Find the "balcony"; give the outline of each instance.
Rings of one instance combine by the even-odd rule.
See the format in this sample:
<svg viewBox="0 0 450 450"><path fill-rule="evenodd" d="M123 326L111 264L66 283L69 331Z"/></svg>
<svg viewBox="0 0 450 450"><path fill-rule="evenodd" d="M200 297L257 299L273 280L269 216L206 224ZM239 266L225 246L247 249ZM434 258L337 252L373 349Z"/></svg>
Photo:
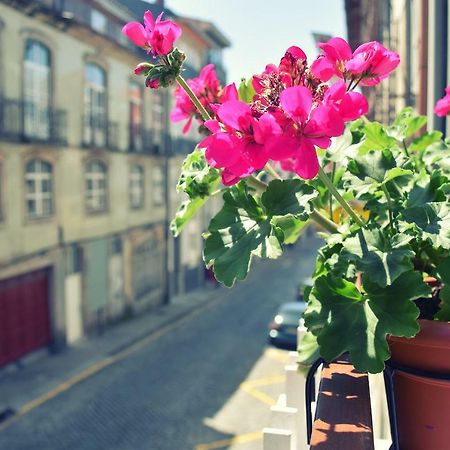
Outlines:
<svg viewBox="0 0 450 450"><path fill-rule="evenodd" d="M129 153L136 153L148 155L162 155L162 139L157 137L156 133L152 130L143 128L142 126L130 124L129 127Z"/></svg>
<svg viewBox="0 0 450 450"><path fill-rule="evenodd" d="M58 145L67 145L67 112L62 110L57 110L47 107L43 107L34 103L15 99L0 98L0 139L17 142L44 143Z"/></svg>
<svg viewBox="0 0 450 450"><path fill-rule="evenodd" d="M190 153L194 150L198 143L198 142L190 139L180 138L173 138L172 141L172 153L175 155L186 155Z"/></svg>
<svg viewBox="0 0 450 450"><path fill-rule="evenodd" d="M83 147L94 149L107 149L113 151L119 151L119 128L118 123L108 121L101 117L90 116L85 119L83 131Z"/></svg>

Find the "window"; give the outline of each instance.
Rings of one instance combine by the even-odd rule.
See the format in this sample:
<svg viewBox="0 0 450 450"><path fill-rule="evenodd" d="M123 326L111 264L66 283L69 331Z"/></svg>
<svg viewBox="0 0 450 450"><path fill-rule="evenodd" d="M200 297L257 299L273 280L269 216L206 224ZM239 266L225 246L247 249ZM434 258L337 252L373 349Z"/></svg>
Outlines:
<svg viewBox="0 0 450 450"><path fill-rule="evenodd" d="M154 91L152 99L153 100L152 105L153 127L155 135L155 140L158 144L162 145L162 134L164 130L164 112L163 93L160 91Z"/></svg>
<svg viewBox="0 0 450 450"><path fill-rule="evenodd" d="M28 162L26 165L25 181L26 185L26 207L28 218L39 218L51 216L53 212L53 198L52 165L45 161L38 159Z"/></svg>
<svg viewBox="0 0 450 450"><path fill-rule="evenodd" d="M107 20L105 16L97 10L93 9L91 12L91 25L92 29L101 33L106 33L107 27Z"/></svg>
<svg viewBox="0 0 450 450"><path fill-rule="evenodd" d="M130 150L133 151L141 151L143 146L142 135L143 112L142 89L140 85L135 82L131 82L129 88L130 116L129 128Z"/></svg>
<svg viewBox="0 0 450 450"><path fill-rule="evenodd" d="M49 48L39 42L31 39L26 42L24 61L24 75L23 80L24 84L23 88L24 102L23 112L24 118L24 133L26 137L45 140L49 138L50 132L50 106L51 74L51 60Z"/></svg>
<svg viewBox="0 0 450 450"><path fill-rule="evenodd" d="M107 143L107 120L106 97L106 75L104 70L99 66L89 62L85 67L84 116L84 141L85 145L97 147L104 147Z"/></svg>
<svg viewBox="0 0 450 450"><path fill-rule="evenodd" d="M218 48L214 48L216 49L210 49L208 53L208 62L218 66L222 65L222 49Z"/></svg>
<svg viewBox="0 0 450 450"><path fill-rule="evenodd" d="M164 179L162 167L157 166L153 168L152 175L152 184L153 202L155 206L160 206L164 204Z"/></svg>
<svg viewBox="0 0 450 450"><path fill-rule="evenodd" d="M107 170L106 166L103 162L96 160L92 160L87 163L86 178L86 202L87 210L93 213L106 211L107 207Z"/></svg>
<svg viewBox="0 0 450 450"><path fill-rule="evenodd" d="M132 165L130 172L129 188L130 200L130 206L133 208L142 208L144 205L144 170L142 166L136 165Z"/></svg>

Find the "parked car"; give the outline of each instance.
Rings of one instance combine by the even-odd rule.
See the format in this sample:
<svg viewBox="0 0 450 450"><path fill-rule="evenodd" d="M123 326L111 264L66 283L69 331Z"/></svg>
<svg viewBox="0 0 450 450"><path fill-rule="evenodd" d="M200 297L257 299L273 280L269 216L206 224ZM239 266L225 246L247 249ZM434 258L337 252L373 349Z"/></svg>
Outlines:
<svg viewBox="0 0 450 450"><path fill-rule="evenodd" d="M269 342L275 346L292 350L296 350L297 346L297 329L302 315L306 307L306 303L297 301L298 302L290 302L282 304L270 325L269 326Z"/></svg>

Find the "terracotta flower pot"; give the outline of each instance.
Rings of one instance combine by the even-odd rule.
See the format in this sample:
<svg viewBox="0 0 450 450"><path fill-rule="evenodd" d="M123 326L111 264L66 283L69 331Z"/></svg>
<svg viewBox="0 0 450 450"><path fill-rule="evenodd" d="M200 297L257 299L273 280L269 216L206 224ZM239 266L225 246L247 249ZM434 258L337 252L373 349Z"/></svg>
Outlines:
<svg viewBox="0 0 450 450"><path fill-rule="evenodd" d="M400 450L450 450L450 381L426 378L397 371L394 378ZM450 374L450 322L441 322L426 320L420 320L421 331L413 339L390 337L389 342L393 362L412 368L442 374Z"/></svg>

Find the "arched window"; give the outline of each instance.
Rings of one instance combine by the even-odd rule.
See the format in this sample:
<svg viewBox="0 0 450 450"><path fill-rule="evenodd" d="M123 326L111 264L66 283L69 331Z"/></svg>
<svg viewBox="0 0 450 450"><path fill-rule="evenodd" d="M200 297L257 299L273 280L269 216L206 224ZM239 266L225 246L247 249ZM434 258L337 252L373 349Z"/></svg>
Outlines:
<svg viewBox="0 0 450 450"><path fill-rule="evenodd" d="M92 160L87 163L85 176L86 186L86 205L88 212L94 213L106 211L108 202L107 193L107 167L102 161L96 160Z"/></svg>
<svg viewBox="0 0 450 450"><path fill-rule="evenodd" d="M25 46L23 86L24 104L23 108L24 120L24 133L26 137L45 140L49 138L50 132L50 113L51 91L51 56L50 51L45 45L38 41L32 39L28 39Z"/></svg>
<svg viewBox="0 0 450 450"><path fill-rule="evenodd" d="M142 208L144 205L144 170L142 166L138 165L132 165L130 171L129 189L130 201L130 206L133 208Z"/></svg>
<svg viewBox="0 0 450 450"><path fill-rule="evenodd" d="M84 111L84 141L85 145L97 147L104 147L107 143L107 109L106 86L106 73L101 67L93 63L87 63L85 67Z"/></svg>
<svg viewBox="0 0 450 450"><path fill-rule="evenodd" d="M26 191L26 197L25 195L27 216L30 218L39 218L51 216L53 213L53 170L52 166L49 162L39 159L29 161L26 165L25 175Z"/></svg>
<svg viewBox="0 0 450 450"><path fill-rule="evenodd" d="M129 85L129 103L130 107L129 130L129 139L130 151L138 152L142 151L143 143L142 129L143 117L143 95L141 86L133 80Z"/></svg>

